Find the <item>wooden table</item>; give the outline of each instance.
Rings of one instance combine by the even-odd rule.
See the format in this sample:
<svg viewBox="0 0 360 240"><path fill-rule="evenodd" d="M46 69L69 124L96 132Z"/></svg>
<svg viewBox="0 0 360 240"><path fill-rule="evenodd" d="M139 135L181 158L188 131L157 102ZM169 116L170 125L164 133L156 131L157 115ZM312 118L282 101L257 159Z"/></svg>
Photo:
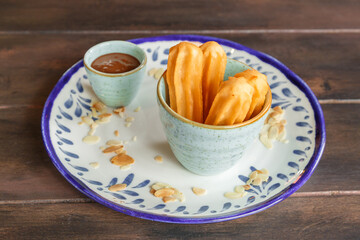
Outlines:
<svg viewBox="0 0 360 240"><path fill-rule="evenodd" d="M142 0L124 1L54 0L40 1L2 0L0 10L0 175L0 239L67 239L158 238L277 239L360 239L360 233L360 69L360 0L328 1L317 0L291 1L237 1L150 1ZM63 72L80 59L88 48L99 42L115 39L128 39L167 34L203 34L229 39L273 56L281 61L306 81L318 98L324 111L327 131L327 140L325 152L314 174L304 186L289 198L272 208L251 216L227 222L199 225L178 225L147 221L116 212L88 199L68 183L54 167L44 148L40 131L40 118L44 102Z"/></svg>

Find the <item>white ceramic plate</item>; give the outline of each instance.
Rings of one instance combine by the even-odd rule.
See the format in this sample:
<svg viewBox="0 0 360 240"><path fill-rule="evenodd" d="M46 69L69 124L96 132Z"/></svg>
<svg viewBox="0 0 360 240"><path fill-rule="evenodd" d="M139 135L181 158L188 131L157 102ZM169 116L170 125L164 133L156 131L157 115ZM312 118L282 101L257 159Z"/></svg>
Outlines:
<svg viewBox="0 0 360 240"><path fill-rule="evenodd" d="M278 61L269 56L227 40L203 36L183 35L174 35L131 40L145 50L148 55L147 69L166 67L168 51L170 47L184 40L196 42L216 41L221 44L229 57L242 61L261 72L267 75L273 94L273 107L278 105L286 110L285 116L288 144L275 142L273 150L266 149L257 139L253 144L241 161L233 168L217 176L198 176L186 170L174 157L167 142L160 122L156 100L156 80L152 77L146 77L136 98L126 110L126 115L136 118L131 127L126 128L124 119L114 115L109 123L99 126L95 134L101 137L101 141L95 145L87 145L81 141L90 129L85 125L79 126L80 117L90 113L89 108L90 99L96 98L87 78L82 61L78 62L65 73L54 88L45 105L42 120L42 131L45 145L53 163L69 182L86 195L100 203L123 213L142 218L159 221L181 223L202 223L223 221L245 216L265 209L279 202L289 196L304 184L313 172L321 156L325 143L325 129L322 111L315 96L303 81ZM111 139L130 141L125 146L127 153L135 159L135 163L129 170L125 171L110 163L110 157L103 154L98 147L105 146L106 141ZM245 197L235 200L224 198L224 192L233 191L235 186L245 184L247 177L252 170L266 168L270 173L269 181L259 186L252 186ZM149 193L150 187L155 182L165 182L180 190L186 197L186 202L175 202L164 204L160 198L156 198ZM116 193L108 191L108 187L117 183L126 183L128 186L126 190ZM207 194L203 196L195 196L190 189L195 186L207 189ZM162 164L154 160L155 155L161 155L164 160ZM90 166L90 162L97 162L101 165L96 170ZM116 129L121 134L117 137L113 134ZM138 106L142 107L139 112L133 112ZM133 136L137 136L137 141L132 141Z"/></svg>

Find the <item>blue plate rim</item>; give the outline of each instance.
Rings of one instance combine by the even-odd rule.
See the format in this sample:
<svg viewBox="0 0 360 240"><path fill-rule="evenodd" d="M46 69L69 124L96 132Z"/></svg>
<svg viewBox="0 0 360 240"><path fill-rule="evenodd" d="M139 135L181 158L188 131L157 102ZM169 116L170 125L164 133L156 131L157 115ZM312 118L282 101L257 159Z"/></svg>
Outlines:
<svg viewBox="0 0 360 240"><path fill-rule="evenodd" d="M264 210L284 200L300 188L311 176L318 164L325 148L326 136L325 122L322 109L315 95L304 81L278 60L264 53L252 49L235 42L228 40L214 37L199 35L166 35L152 37L133 39L127 41L137 44L148 42L167 41L196 41L200 42L215 41L223 45L239 50L245 51L257 57L261 60L271 65L280 71L295 85L306 95L314 111L316 127L315 147L313 155L298 180L276 195L266 201L250 207L242 211L232 214L215 217L171 217L158 214L147 213L139 210L129 209L123 206L110 202L91 190L76 177L68 172L56 154L50 139L49 130L49 121L53 103L57 96L64 86L70 79L72 75L78 71L83 65L83 60L79 61L66 71L55 86L46 101L43 111L41 121L41 128L44 144L50 158L57 169L65 178L69 182L77 189L88 197L101 204L114 210L136 217L149 220L162 222L186 224L196 224L220 222L231 220L247 216Z"/></svg>

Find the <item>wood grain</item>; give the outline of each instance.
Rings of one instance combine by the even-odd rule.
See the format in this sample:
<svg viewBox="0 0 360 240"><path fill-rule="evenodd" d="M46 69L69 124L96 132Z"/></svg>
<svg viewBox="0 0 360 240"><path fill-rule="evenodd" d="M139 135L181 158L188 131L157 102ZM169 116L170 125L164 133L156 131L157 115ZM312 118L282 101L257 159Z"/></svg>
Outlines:
<svg viewBox="0 0 360 240"><path fill-rule="evenodd" d="M10 0L5 0L1 2L0 15L0 30L102 30L153 30L166 29L179 30L230 29L280 29L285 28L289 29L354 28L360 28L360 18L358 17L359 1L353 0L338 1L334 0L325 1L321 0L313 0L285 2L280 0L264 1L253 1L249 0L241 1L234 0L220 1L201 0L197 1L150 1L136 0L128 1L124 0L94 1L81 0L75 1L62 1L52 0L46 1L36 0L32 1Z"/></svg>
<svg viewBox="0 0 360 240"><path fill-rule="evenodd" d="M360 145L360 131L358 130L360 126L360 104L348 104L344 105L336 104L331 104L329 105L321 105L324 113L327 134L325 151L316 170L309 180L300 190L305 191L338 190L360 189L360 178L356 178L360 170L360 166L358 163L360 159L360 150L358 146Z"/></svg>
<svg viewBox="0 0 360 240"><path fill-rule="evenodd" d="M0 205L0 239L56 239L60 238L65 239L171 239L314 239L358 239L360 232L359 228L360 222L360 210L358 206L360 196L348 196L346 197L323 197L301 198L290 198L264 211L247 217L226 222L200 225L182 225L154 222L131 217L107 208L99 204L91 203L77 203L26 205Z"/></svg>
<svg viewBox="0 0 360 240"><path fill-rule="evenodd" d="M319 99L360 99L360 83L355 76L360 76L360 65L355 63L360 62L360 34L344 34L340 35L326 34L236 34L232 35L215 35L219 37L223 37L269 54L281 61L306 81ZM58 80L66 70L83 57L86 50L98 42L115 39L128 39L142 37L136 34L126 35L63 35L59 34L53 35L33 34L29 36L15 35L6 35L0 36L0 105L42 105Z"/></svg>
<svg viewBox="0 0 360 240"><path fill-rule="evenodd" d="M0 175L2 179L0 182L0 200L25 200L50 199L83 198L84 196L68 183L60 174L52 164L47 154L43 145L40 130L40 122L41 108L11 108L0 110L0 156L1 162ZM331 104L323 105L327 129L327 143L324 154L315 172L308 182L299 191L305 191L310 192L315 191L360 190L360 168L359 161L360 151L358 147L360 144L360 135L359 131L353 131L359 127L360 109L358 104L349 104L343 105Z"/></svg>
<svg viewBox="0 0 360 240"><path fill-rule="evenodd" d="M0 110L0 143L0 156L1 162L0 175L3 181L0 181L0 200L28 199L75 198L84 196L69 184L56 169L52 163L45 150L42 139L40 130L41 108L12 108L10 109Z"/></svg>

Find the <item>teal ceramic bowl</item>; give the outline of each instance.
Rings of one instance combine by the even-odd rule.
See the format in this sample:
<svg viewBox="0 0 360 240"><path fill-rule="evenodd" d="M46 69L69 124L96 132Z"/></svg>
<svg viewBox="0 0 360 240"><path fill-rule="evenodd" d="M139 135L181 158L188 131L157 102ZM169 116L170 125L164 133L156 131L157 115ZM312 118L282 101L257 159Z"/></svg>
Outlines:
<svg viewBox="0 0 360 240"><path fill-rule="evenodd" d="M241 161L242 155L258 135L263 125L271 106L272 97L270 89L267 94L264 106L261 112L253 118L239 124L228 126L216 126L198 123L185 118L173 111L166 102L167 88L164 78L166 71L158 82L157 91L157 95L160 117L167 139L172 150L177 159L185 168L194 173L200 175L213 175L218 174L232 167L239 161ZM227 80L229 76L233 76L237 73L250 68L249 66L236 60L228 59L224 79Z"/></svg>
<svg viewBox="0 0 360 240"><path fill-rule="evenodd" d="M126 41L106 41L98 44L92 47L85 53L84 60L84 65L92 87L96 95L102 102L111 107L127 106L135 98L146 72L146 61L147 63L146 53L141 48L134 44ZM91 63L97 58L102 55L116 52L128 54L133 56L139 60L140 64L137 68L127 72L113 74L100 72L91 67Z"/></svg>

